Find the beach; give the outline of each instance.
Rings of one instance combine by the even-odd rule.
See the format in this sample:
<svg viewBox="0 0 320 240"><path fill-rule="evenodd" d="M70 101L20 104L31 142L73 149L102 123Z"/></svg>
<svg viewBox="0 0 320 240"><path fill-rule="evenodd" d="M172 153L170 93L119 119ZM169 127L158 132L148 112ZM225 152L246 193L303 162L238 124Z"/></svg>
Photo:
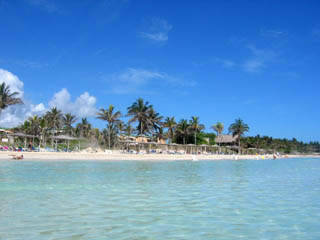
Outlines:
<svg viewBox="0 0 320 240"><path fill-rule="evenodd" d="M161 161L194 160L250 160L262 160L273 159L273 155L216 155L203 155L181 154L182 155L174 154L137 154L113 153L108 153L100 152L94 153L78 152L74 153L58 152L0 152L0 160L6 160L11 159L10 155L19 155L23 154L24 158L23 161L34 161L39 160L43 161L48 160L55 160L53 161L66 160L91 161L91 160L106 161ZM319 158L319 155L288 155L287 158ZM282 156L276 159L287 159Z"/></svg>

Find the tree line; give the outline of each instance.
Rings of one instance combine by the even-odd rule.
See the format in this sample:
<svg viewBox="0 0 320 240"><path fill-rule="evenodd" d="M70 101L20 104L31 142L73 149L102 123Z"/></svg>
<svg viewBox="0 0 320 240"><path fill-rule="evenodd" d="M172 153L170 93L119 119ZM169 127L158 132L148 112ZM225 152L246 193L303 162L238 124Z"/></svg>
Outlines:
<svg viewBox="0 0 320 240"><path fill-rule="evenodd" d="M210 127L216 133L210 132L204 132L205 126L200 123L199 117L193 116L189 119L182 119L177 122L174 116L166 117L161 116L148 101L139 98L127 108L127 113L123 114L112 105L107 108L101 108L97 113L96 118L106 122L106 128L101 130L93 127L87 118L78 119L78 117L70 113L64 113L60 110L54 107L49 110L42 116L33 116L28 118L25 122L14 128L17 131L36 136L41 136L41 144L45 144L49 137L60 134L64 134L73 137L84 138L111 149L119 142L119 136L147 136L154 141L161 140L166 140L169 144L173 143L182 144L216 144L215 139L224 132L224 123L218 122ZM238 146L243 148L273 149L289 153L295 151L301 152L316 151L320 152L320 146L318 142L306 144L296 140L278 139L274 139L270 137L261 137L258 135L255 137L245 137L244 134L249 131L249 126L240 119L236 119L234 123L229 126L228 132L236 137ZM19 94L16 92L11 93L9 86L4 83L0 84L0 112L11 105L19 104L23 104L22 100L16 96ZM124 117L128 118L127 121L120 120ZM53 145L53 138L50 143Z"/></svg>

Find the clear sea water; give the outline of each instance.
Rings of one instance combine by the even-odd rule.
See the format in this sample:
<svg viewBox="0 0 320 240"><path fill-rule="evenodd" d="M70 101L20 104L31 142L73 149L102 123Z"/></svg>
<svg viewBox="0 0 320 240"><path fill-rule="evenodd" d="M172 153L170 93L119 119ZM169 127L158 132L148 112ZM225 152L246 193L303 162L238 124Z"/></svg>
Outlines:
<svg viewBox="0 0 320 240"><path fill-rule="evenodd" d="M288 159L284 160L273 160L211 161L141 162L137 161L101 162L44 162L4 161L0 162L0 239L8 240L15 239L31 240L44 239L184 239L300 239L320 239L320 159Z"/></svg>

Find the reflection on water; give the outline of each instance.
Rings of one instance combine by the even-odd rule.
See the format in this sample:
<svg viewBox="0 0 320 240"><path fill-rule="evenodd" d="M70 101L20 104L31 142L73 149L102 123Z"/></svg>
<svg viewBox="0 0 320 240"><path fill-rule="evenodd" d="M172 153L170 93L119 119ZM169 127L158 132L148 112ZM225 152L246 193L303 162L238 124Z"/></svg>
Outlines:
<svg viewBox="0 0 320 240"><path fill-rule="evenodd" d="M0 162L0 239L319 239L320 233L319 227L320 211L320 159L292 159L275 161L211 161L141 162L137 161L121 162Z"/></svg>

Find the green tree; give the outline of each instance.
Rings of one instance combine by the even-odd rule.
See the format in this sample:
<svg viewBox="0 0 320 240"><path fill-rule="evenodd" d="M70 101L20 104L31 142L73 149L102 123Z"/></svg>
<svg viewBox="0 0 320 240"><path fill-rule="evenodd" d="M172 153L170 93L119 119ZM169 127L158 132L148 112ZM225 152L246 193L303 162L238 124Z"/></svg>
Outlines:
<svg viewBox="0 0 320 240"><path fill-rule="evenodd" d="M74 130L73 126L72 126L77 120L76 116L69 113L65 114L64 114L62 118L62 122L64 126L65 131L70 137L73 134Z"/></svg>
<svg viewBox="0 0 320 240"><path fill-rule="evenodd" d="M187 120L186 119L182 119L182 121L181 119L177 126L177 130L176 128L177 133L181 138L182 136L183 142L183 144L186 144L186 138L187 138L190 131L190 125L189 125Z"/></svg>
<svg viewBox="0 0 320 240"><path fill-rule="evenodd" d="M48 127L51 128L52 134L52 135L56 135L57 131L61 128L62 118L63 114L62 114L61 110L59 110L55 107L54 107L50 109L45 115L46 120L48 124ZM53 146L54 140L52 137L51 144L53 148Z"/></svg>
<svg viewBox="0 0 320 240"><path fill-rule="evenodd" d="M147 123L149 131L151 131L151 132L154 137L154 132L158 132L162 125L161 119L162 121L163 117L152 108L151 108L149 112L148 111L148 116L147 120L148 124Z"/></svg>
<svg viewBox="0 0 320 240"><path fill-rule="evenodd" d="M241 145L240 141L241 137L243 137L245 132L249 131L249 126L243 122L243 120L239 118L240 119L236 119L234 123L230 125L229 129L229 133L230 131L235 138L236 135L238 142L239 154L241 154Z"/></svg>
<svg viewBox="0 0 320 240"><path fill-rule="evenodd" d="M164 127L168 129L169 144L171 144L175 133L175 129L177 125L177 124L174 117L168 117L165 119L164 126Z"/></svg>
<svg viewBox="0 0 320 240"><path fill-rule="evenodd" d="M2 111L2 110L6 109L8 106L18 104L23 104L21 98L17 97L19 94L20 93L16 92L11 93L10 86L3 82L4 83L0 84L0 116Z"/></svg>
<svg viewBox="0 0 320 240"><path fill-rule="evenodd" d="M205 128L203 124L200 124L199 119L199 117L192 116L192 119L190 121L189 126L190 124L190 129L191 129L194 135L194 142L196 146L197 143L197 133L199 133Z"/></svg>
<svg viewBox="0 0 320 240"><path fill-rule="evenodd" d="M221 136L222 133L224 129L224 124L220 122L218 122L212 126L212 128L215 132L216 131L218 137ZM218 142L219 148L219 153L221 152L220 145L220 141Z"/></svg>
<svg viewBox="0 0 320 240"><path fill-rule="evenodd" d="M89 133L92 127L90 123L88 122L87 118L82 118L80 123L77 124L76 129L76 130L78 137L88 137L89 135Z"/></svg>
<svg viewBox="0 0 320 240"><path fill-rule="evenodd" d="M135 122L138 121L138 133L139 135L143 135L147 130L148 132L149 115L150 111L153 107L154 106L150 105L148 101L144 102L145 101L141 98L138 98L133 104L127 108L128 111L127 116L131 117L128 122L129 123Z"/></svg>
<svg viewBox="0 0 320 240"><path fill-rule="evenodd" d="M111 149L111 131L119 121L120 116L121 118L121 113L120 111L114 112L114 106L112 105L110 105L108 109L104 109L102 108L101 107L100 112L97 113L98 117L97 118L108 122L107 126L108 130L108 139L109 149Z"/></svg>

